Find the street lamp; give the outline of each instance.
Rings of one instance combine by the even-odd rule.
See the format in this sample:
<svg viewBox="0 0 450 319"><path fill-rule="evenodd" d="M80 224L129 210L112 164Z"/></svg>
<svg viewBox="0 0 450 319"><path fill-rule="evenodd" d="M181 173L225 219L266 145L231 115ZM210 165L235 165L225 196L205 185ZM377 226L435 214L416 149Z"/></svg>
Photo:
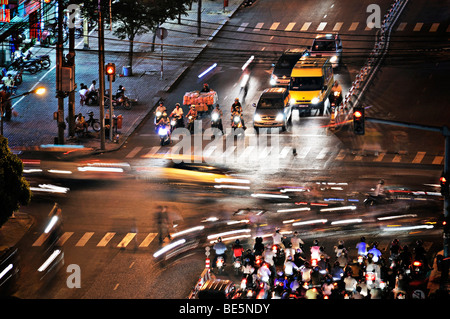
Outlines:
<svg viewBox="0 0 450 319"><path fill-rule="evenodd" d="M4 117L3 115L5 111L5 107L6 103L14 99L32 94L42 95L46 93L46 88L44 87L39 87L35 89L34 90L28 91L19 95L13 96L5 100L4 101L2 97L0 97L0 115L1 119L0 129L0 133L3 137L3 125Z"/></svg>

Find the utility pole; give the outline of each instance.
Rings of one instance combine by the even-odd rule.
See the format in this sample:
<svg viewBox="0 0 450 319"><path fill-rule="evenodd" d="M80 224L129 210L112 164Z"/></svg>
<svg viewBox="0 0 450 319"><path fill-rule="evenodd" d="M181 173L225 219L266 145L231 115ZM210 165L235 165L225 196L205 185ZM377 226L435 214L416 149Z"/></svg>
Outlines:
<svg viewBox="0 0 450 319"><path fill-rule="evenodd" d="M101 146L101 150L105 150L105 127L104 104L104 94L105 84L104 61L104 33L102 15L102 10L101 1L103 0L98 0L98 16L99 14L98 21L98 39L99 71L99 97L100 115L101 131L100 129Z"/></svg>
<svg viewBox="0 0 450 319"><path fill-rule="evenodd" d="M58 0L58 40L56 48L56 93L58 100L57 124L58 128L58 144L64 144L64 131L65 127L64 118L64 93L62 90L62 78L63 56L63 19L64 15L63 4L63 0Z"/></svg>
<svg viewBox="0 0 450 319"><path fill-rule="evenodd" d="M68 133L70 137L75 136L75 88L76 90L75 83L75 27L71 27L69 30L69 55L70 61L73 66L73 75L70 81L72 82L71 87L74 89L69 92L68 113Z"/></svg>

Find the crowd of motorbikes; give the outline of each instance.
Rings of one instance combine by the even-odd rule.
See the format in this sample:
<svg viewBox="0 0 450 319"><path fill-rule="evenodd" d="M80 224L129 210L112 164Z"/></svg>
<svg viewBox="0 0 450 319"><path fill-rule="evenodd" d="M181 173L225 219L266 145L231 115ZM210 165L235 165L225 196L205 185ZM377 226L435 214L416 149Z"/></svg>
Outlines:
<svg viewBox="0 0 450 319"><path fill-rule="evenodd" d="M312 244L318 247L318 254L311 249L311 254L307 253L302 243L293 253L289 244L270 244L266 246L264 252L248 249L239 257L233 258L232 269L241 279L232 298L237 299L397 299L426 298L427 280L431 270L422 241L418 240L411 249L406 245L400 246L399 241L395 238L391 243L387 259L380 253L373 252L379 247L377 241L368 246L365 253L358 251L356 260L350 260L348 256L348 248L344 246L344 242L340 241L334 248L335 256L334 261L325 253L325 249L319 245L317 240ZM219 274L224 272L225 264L223 256L218 256L213 265L213 272ZM266 258L274 261L268 264Z"/></svg>
<svg viewBox="0 0 450 319"><path fill-rule="evenodd" d="M51 64L51 60L49 55L40 55L34 56L31 48L24 53L20 52L17 52L21 54L15 54L12 61L6 68L9 71L17 71L21 72L25 71L31 73L29 74L34 74L42 70L50 69Z"/></svg>

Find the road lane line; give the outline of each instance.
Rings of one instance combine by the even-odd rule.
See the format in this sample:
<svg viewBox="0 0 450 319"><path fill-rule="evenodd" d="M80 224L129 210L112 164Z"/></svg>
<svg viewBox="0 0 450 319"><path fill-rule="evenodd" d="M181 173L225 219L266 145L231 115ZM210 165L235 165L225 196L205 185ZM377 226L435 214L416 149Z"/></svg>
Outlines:
<svg viewBox="0 0 450 319"><path fill-rule="evenodd" d="M415 157L412 162L413 163L417 164L421 163L421 162L423 159L426 153L427 152L417 152L417 153Z"/></svg>
<svg viewBox="0 0 450 319"><path fill-rule="evenodd" d="M97 245L97 247L105 247L114 236L117 233L113 232L108 232L101 240Z"/></svg>
<svg viewBox="0 0 450 319"><path fill-rule="evenodd" d="M127 233L127 234L117 246L117 247L121 248L125 248L133 239L136 235L136 233Z"/></svg>
<svg viewBox="0 0 450 319"><path fill-rule="evenodd" d="M285 146L280 153L280 158L286 158L287 156L290 152L292 148L288 146Z"/></svg>
<svg viewBox="0 0 450 319"><path fill-rule="evenodd" d="M301 153L298 153L297 157L302 159L306 158L307 155L311 149L311 147L303 147L300 152Z"/></svg>
<svg viewBox="0 0 450 319"><path fill-rule="evenodd" d="M148 247L150 244L154 239L156 237L158 233L149 233L146 237L141 243L139 246L140 247Z"/></svg>
<svg viewBox="0 0 450 319"><path fill-rule="evenodd" d="M316 157L316 159L324 159L328 153L328 148L323 148L320 152Z"/></svg>
<svg viewBox="0 0 450 319"><path fill-rule="evenodd" d="M94 232L86 232L75 245L77 247L82 247L86 245L86 244L92 236L93 236Z"/></svg>

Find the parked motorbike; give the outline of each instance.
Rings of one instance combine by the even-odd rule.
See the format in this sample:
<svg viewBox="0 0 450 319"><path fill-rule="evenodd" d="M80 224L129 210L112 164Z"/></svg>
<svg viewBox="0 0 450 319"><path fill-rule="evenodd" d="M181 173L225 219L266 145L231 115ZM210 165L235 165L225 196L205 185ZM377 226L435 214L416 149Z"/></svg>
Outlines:
<svg viewBox="0 0 450 319"><path fill-rule="evenodd" d="M112 99L112 103L114 107L119 106L123 107L128 110L132 109L131 108L131 103L130 99L126 96L125 95L121 95L118 97L117 97L113 95ZM106 91L105 93L104 100L105 108L109 108L110 102L109 95Z"/></svg>
<svg viewBox="0 0 450 319"><path fill-rule="evenodd" d="M85 121L88 123L88 128L90 125L95 132L99 132L101 129L101 125L99 119L94 118L94 114L91 110L87 115L89 116L89 119Z"/></svg>
<svg viewBox="0 0 450 319"><path fill-rule="evenodd" d="M160 137L160 145L162 146L170 144L171 141L170 136L170 128L169 126L165 124L162 124L158 126L158 134Z"/></svg>
<svg viewBox="0 0 450 319"><path fill-rule="evenodd" d="M22 59L24 58L19 58L14 60L13 60L11 64L7 67L7 70L12 70L16 71L23 70L28 72L32 74L34 74L40 70L41 69L41 65L37 63L37 62L33 60L31 61L26 61Z"/></svg>

